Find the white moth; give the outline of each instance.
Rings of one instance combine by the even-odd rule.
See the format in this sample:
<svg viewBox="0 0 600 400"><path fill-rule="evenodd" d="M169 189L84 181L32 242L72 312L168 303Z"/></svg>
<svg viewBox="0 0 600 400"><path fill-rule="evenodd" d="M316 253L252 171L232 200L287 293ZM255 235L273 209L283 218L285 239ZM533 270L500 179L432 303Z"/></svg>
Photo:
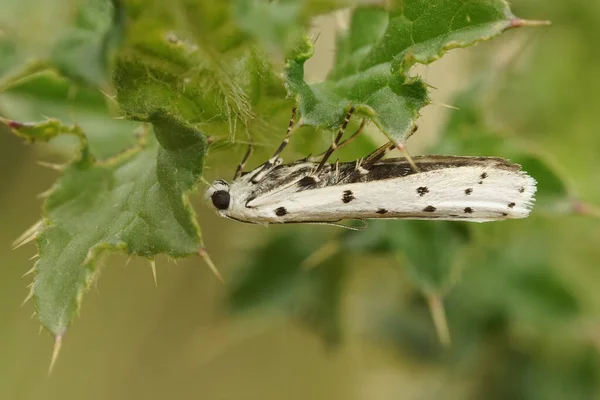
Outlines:
<svg viewBox="0 0 600 400"><path fill-rule="evenodd" d="M520 170L520 166L501 158L446 156L424 156L413 158L420 172L415 172L405 158L380 160L366 167L360 161L343 163L327 164L318 172L319 163L300 161L285 165L275 165L254 184L253 178L263 171L263 165L233 181L230 185L222 180L216 180L205 194L222 216L239 221L260 224L282 223L335 222L347 219L391 219L452 220L483 222L527 217L533 204L536 187L535 180Z"/></svg>
<svg viewBox="0 0 600 400"><path fill-rule="evenodd" d="M340 147L339 142L354 109L351 108L332 145L318 163L307 159L284 165L278 156L288 142L294 125L294 111L285 139L272 158L252 171L242 174L243 165L250 155L250 150L239 167L231 184L217 179L206 191L205 198L211 202L221 216L242 222L262 224L281 223L333 223L348 219L409 219L484 222L527 217L533 205L537 182L522 170L520 166L502 158L455 156L420 156L410 160L406 158L382 159L386 152L394 148L393 144L386 144L365 158L352 162L330 164L326 162L335 149ZM347 142L357 135L365 125L364 120L357 132Z"/></svg>

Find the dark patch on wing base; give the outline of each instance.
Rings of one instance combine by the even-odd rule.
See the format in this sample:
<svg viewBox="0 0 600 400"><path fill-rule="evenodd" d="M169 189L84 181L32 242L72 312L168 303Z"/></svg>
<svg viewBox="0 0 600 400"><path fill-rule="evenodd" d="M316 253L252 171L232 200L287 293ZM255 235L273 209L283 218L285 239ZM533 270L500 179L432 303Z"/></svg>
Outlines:
<svg viewBox="0 0 600 400"><path fill-rule="evenodd" d="M316 181L314 177L310 176L304 176L298 183L298 187L302 189L305 188L312 186L316 184Z"/></svg>
<svg viewBox="0 0 600 400"><path fill-rule="evenodd" d="M508 204L508 208L513 208L516 204L513 202L512 202Z"/></svg>
<svg viewBox="0 0 600 400"><path fill-rule="evenodd" d="M422 210L425 212L433 212L437 209L433 206L430 205L426 207Z"/></svg>
<svg viewBox="0 0 600 400"><path fill-rule="evenodd" d="M466 207L465 209L464 207L464 212L467 213L473 213L473 209L470 207Z"/></svg>
<svg viewBox="0 0 600 400"><path fill-rule="evenodd" d="M382 215L387 213L388 211L385 209L381 208L376 211L377 214L381 214Z"/></svg>

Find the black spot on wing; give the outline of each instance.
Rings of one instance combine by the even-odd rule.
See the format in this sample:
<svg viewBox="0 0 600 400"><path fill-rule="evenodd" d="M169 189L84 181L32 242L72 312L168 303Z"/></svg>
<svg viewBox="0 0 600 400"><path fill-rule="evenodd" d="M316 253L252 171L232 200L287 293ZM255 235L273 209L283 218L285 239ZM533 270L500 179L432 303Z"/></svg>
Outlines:
<svg viewBox="0 0 600 400"><path fill-rule="evenodd" d="M430 205L426 207L422 210L425 212L433 212L437 209L433 206Z"/></svg>
<svg viewBox="0 0 600 400"><path fill-rule="evenodd" d="M470 207L466 207L465 209L464 207L464 212L469 214L472 213L473 213L473 209Z"/></svg>
<svg viewBox="0 0 600 400"><path fill-rule="evenodd" d="M355 199L355 198L352 191L348 190L345 190L343 194L342 200L344 203L348 203Z"/></svg>
<svg viewBox="0 0 600 400"><path fill-rule="evenodd" d="M465 195L470 195L473 191L473 189L472 188L468 188L466 189L465 190Z"/></svg>
<svg viewBox="0 0 600 400"><path fill-rule="evenodd" d="M385 209L381 208L377 210L376 213L379 214L386 214L388 211Z"/></svg>
<svg viewBox="0 0 600 400"><path fill-rule="evenodd" d="M513 202L512 202L508 204L508 208L512 208L515 207L516 204Z"/></svg>
<svg viewBox="0 0 600 400"><path fill-rule="evenodd" d="M481 179L484 179L488 177L488 174L484 172L484 174L483 172L480 176Z"/></svg>
<svg viewBox="0 0 600 400"><path fill-rule="evenodd" d="M519 193L524 193L525 189L526 188L522 187L519 189Z"/></svg>
<svg viewBox="0 0 600 400"><path fill-rule="evenodd" d="M416 189L417 193L422 197L423 196L430 191L429 190L427 187L420 187Z"/></svg>
<svg viewBox="0 0 600 400"><path fill-rule="evenodd" d="M277 216L284 216L289 213L287 211L284 207L280 207L274 210L274 211Z"/></svg>
<svg viewBox="0 0 600 400"><path fill-rule="evenodd" d="M298 183L298 187L301 188L306 188L312 186L316 184L316 181L314 177L310 176L304 176Z"/></svg>

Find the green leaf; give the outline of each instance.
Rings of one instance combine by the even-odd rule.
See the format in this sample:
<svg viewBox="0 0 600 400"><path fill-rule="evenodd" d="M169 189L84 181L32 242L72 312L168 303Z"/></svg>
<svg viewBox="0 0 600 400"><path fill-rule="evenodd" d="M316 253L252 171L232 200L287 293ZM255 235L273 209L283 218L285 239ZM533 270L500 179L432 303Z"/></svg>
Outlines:
<svg viewBox="0 0 600 400"><path fill-rule="evenodd" d="M82 296L96 275L99 257L107 251L119 250L130 254L150 258L157 254L166 254L172 257L182 257L196 254L201 247L200 232L195 220L195 215L186 198L186 193L193 188L201 174L206 146L204 135L166 114L155 114L150 117L156 137L144 136L137 147L114 158L101 162L94 162L87 146L85 135L78 127L67 127L55 120L34 124L23 124L12 121L6 121L16 134L32 140L49 140L61 134L76 135L81 141L81 157L65 168L63 174L48 194L44 206L44 219L31 237L36 236L39 249L39 258L33 269L34 276L32 294L40 321L54 336L61 337L80 308Z"/></svg>
<svg viewBox="0 0 600 400"><path fill-rule="evenodd" d="M371 118L380 129L394 142L404 142L411 133L413 124L421 108L429 103L426 85L420 78L411 77L408 72L415 63L428 64L438 59L450 49L466 47L495 36L510 28L522 25L522 21L512 15L506 2L502 0L478 0L474 1L444 0L429 2L418 0L407 0L397 4L390 10L374 6L356 8L348 31L338 38L335 65L325 81L311 84L304 81L304 64L313 54L312 43L306 42L298 47L287 63L286 70L288 93L296 98L305 124L331 128L339 126L349 105L355 106L360 113Z"/></svg>
<svg viewBox="0 0 600 400"><path fill-rule="evenodd" d="M281 79L272 68L265 53L254 45L253 41L236 26L231 15L227 2L186 2L181 0L170 3L155 2L151 4L132 2L127 9L129 23L127 38L117 58L114 81L121 110L130 118L136 120L146 120L157 108L161 108L189 123L199 127L202 131L218 140L234 140L241 137L245 142L249 136L259 140L263 136L284 131L292 107L291 102L285 100L285 90ZM266 114L270 120L278 120L277 130L263 119Z"/></svg>
<svg viewBox="0 0 600 400"><path fill-rule="evenodd" d="M0 63L0 93L23 79L45 69L55 69L65 76L77 82L94 87L100 87L107 91L110 80L110 68L113 54L120 41L123 25L121 14L120 2L109 0L83 0L74 7L66 6L58 2L47 1L48 12L38 9L43 16L42 23L37 29L51 31L42 38L30 32L21 32L23 27L15 26L9 30L12 40L16 45L9 59ZM17 19L22 5L12 4L14 14L13 18ZM39 7L39 2L29 7ZM15 21L7 21L9 25Z"/></svg>
<svg viewBox="0 0 600 400"><path fill-rule="evenodd" d="M321 336L328 345L338 344L341 335L340 310L343 287L347 271L347 267L343 256L337 255L316 268L307 269L303 267L303 263L318 243L313 238L296 233L277 235L249 255L249 262L236 282L232 283L228 299L228 304L232 313L248 312L249 310L264 309L278 310L288 316L299 320Z"/></svg>
<svg viewBox="0 0 600 400"><path fill-rule="evenodd" d="M297 43L308 27L311 17L333 11L333 10L349 6L351 2L346 0L328 0L324 1L314 0L285 0L279 1L257 0L232 0L233 13L239 28L264 44L268 50L276 51L285 53Z"/></svg>
<svg viewBox="0 0 600 400"><path fill-rule="evenodd" d="M66 76L96 87L106 88L110 81L110 67L112 55L120 40L122 26L120 1L102 0L85 0L78 9L73 23L56 44L52 51L51 58L53 64L60 72Z"/></svg>
<svg viewBox="0 0 600 400"><path fill-rule="evenodd" d="M59 120L65 125L76 124L85 132L88 139L91 152L99 159L105 159L113 156L130 146L135 146L137 141L134 133L139 123L118 118L114 103L99 91L84 87L79 87L70 80L57 76L53 73L46 72L15 85L5 92L0 94L0 109L3 115L13 120L22 121L40 120L49 115ZM70 157L77 151L77 142L60 137L50 143L50 150L57 152L65 158Z"/></svg>
<svg viewBox="0 0 600 400"><path fill-rule="evenodd" d="M458 257L471 240L470 228L465 223L441 221L414 221L410 220L392 221L372 221L367 229L361 232L350 232L344 235L342 241L343 247L346 251L371 252L386 254L395 256L401 254L404 260L407 274L415 286L424 294L443 293L453 282L453 278L457 272Z"/></svg>

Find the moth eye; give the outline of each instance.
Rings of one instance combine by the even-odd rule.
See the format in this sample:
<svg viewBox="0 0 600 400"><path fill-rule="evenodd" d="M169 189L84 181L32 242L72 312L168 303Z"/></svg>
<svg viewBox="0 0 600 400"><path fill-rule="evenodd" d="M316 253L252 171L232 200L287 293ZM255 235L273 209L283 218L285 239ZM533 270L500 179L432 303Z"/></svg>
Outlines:
<svg viewBox="0 0 600 400"><path fill-rule="evenodd" d="M224 210L228 208L230 203L231 196L230 196L229 192L228 192L224 190L218 190L213 193L211 197L213 205L218 209L220 210Z"/></svg>

